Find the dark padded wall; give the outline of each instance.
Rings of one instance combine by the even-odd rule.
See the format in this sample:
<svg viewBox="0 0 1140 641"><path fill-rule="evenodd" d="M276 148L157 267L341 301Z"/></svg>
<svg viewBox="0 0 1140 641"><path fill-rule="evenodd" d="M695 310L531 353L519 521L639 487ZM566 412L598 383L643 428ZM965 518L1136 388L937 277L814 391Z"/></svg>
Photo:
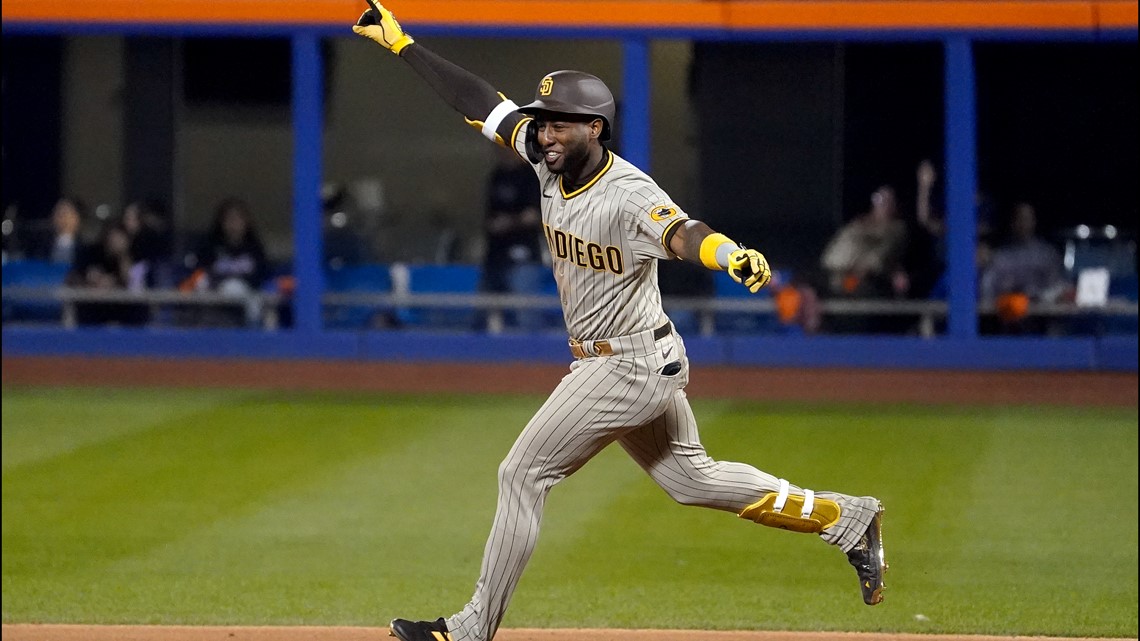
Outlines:
<svg viewBox="0 0 1140 641"><path fill-rule="evenodd" d="M174 189L175 132L174 127L174 60L175 42L168 38L127 38L125 53L124 110L124 197L129 200L156 199L168 207L172 204Z"/></svg>
<svg viewBox="0 0 1140 641"><path fill-rule="evenodd" d="M692 75L692 96L700 128L700 211L691 212L740 242L761 248L776 268L814 269L829 230L834 228L839 186L842 146L842 83L836 46L828 44L744 44L698 43L695 48Z"/></svg>
<svg viewBox="0 0 1140 641"><path fill-rule="evenodd" d="M18 37L4 36L3 41L3 162L3 206L17 205L21 219L43 218L49 215L53 204L60 195L61 128L61 68L63 40L55 37Z"/></svg>

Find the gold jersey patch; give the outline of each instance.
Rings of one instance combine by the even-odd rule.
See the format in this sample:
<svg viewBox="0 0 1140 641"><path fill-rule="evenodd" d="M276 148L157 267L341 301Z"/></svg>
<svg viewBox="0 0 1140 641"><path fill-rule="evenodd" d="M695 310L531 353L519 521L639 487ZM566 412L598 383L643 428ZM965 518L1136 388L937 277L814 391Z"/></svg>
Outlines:
<svg viewBox="0 0 1140 641"><path fill-rule="evenodd" d="M654 209L650 212L650 218L655 221L659 222L667 219L677 214L677 210L674 208L665 206L661 206Z"/></svg>

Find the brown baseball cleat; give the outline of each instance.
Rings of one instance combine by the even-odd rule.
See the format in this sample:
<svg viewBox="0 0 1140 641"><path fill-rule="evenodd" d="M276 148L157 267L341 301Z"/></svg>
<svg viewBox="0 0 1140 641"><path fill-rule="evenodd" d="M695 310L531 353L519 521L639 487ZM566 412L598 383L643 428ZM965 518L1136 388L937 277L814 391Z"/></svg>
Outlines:
<svg viewBox="0 0 1140 641"><path fill-rule="evenodd" d="M403 641L453 641L453 637L449 631L443 617L434 622L420 621L416 622L400 619L393 620L390 625L390 636L395 637Z"/></svg>
<svg viewBox="0 0 1140 641"><path fill-rule="evenodd" d="M855 547L847 552L849 563L856 569L864 602L868 605L876 605L882 601L885 587L883 576L889 567L885 560L882 538L882 517L884 510L880 502L875 501L876 512L866 530Z"/></svg>

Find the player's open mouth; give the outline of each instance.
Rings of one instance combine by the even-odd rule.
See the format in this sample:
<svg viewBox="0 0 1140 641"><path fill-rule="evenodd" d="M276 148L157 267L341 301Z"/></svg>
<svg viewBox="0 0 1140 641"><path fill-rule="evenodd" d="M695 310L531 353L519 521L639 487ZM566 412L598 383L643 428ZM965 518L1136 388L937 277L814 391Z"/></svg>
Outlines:
<svg viewBox="0 0 1140 641"><path fill-rule="evenodd" d="M546 152L545 156L545 160L547 164L552 164L556 163L561 156L561 153L557 152Z"/></svg>

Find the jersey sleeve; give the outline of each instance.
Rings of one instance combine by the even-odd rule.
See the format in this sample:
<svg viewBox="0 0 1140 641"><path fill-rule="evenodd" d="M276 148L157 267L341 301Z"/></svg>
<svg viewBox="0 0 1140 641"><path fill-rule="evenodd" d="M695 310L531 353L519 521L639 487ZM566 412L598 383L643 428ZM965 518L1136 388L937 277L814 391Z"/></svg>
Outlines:
<svg viewBox="0 0 1140 641"><path fill-rule="evenodd" d="M631 244L636 258L640 261L652 258L661 259L673 259L677 256L668 248L667 242L678 224L688 220L688 215L659 187L655 185L635 190L626 201L626 215Z"/></svg>

